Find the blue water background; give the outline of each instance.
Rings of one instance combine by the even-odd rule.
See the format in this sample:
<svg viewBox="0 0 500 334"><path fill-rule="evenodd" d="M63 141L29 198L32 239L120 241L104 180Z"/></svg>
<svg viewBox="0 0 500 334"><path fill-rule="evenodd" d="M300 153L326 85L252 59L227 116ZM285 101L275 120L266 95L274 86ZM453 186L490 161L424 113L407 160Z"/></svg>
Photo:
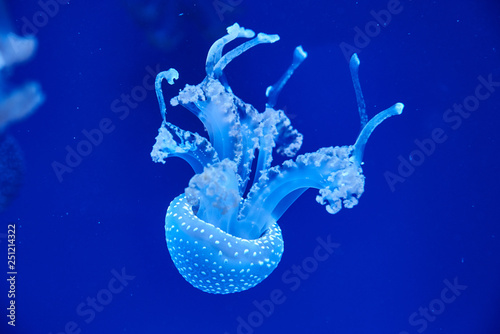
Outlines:
<svg viewBox="0 0 500 334"><path fill-rule="evenodd" d="M257 32L278 33L282 40L272 45L261 45L244 54L227 67L227 78L237 96L263 110L265 88L276 81L288 65L295 46L302 45L309 55L282 92L276 107L285 108L295 127L304 134L303 154L325 146L353 144L359 131L359 119L347 61L339 46L342 42L354 45L355 26L362 30L374 19L370 12L386 9L389 1L233 1L233 9L219 17L212 3L179 1L175 10L156 9L168 24L157 21L139 22L137 9L128 10L123 1L71 1L37 31L39 47L35 59L15 69L11 81L20 82L31 79L41 82L47 101L32 117L8 129L24 150L27 166L26 182L19 196L0 217L3 234L9 222L17 225L16 329L6 325L6 273L0 273L1 333L318 333L500 333L500 234L499 195L500 86L454 130L442 119L446 111L475 93L479 75L500 82L500 9L497 1L401 1L402 10L360 50L360 78L370 116L399 101L405 104L404 115L386 120L371 136L364 155L365 192L356 207L331 216L315 201L316 191L308 190L279 221L285 239L285 252L278 268L268 279L247 292L223 296L206 294L191 287L178 273L169 256L164 237L164 215L171 200L185 189L192 173L185 162L173 158L164 165L152 163L149 154L162 119L153 90L121 119L112 110L112 102L142 85L149 68L165 70L173 66L181 73L178 85L164 92L171 98L185 83L196 84L204 78L204 61L209 47L234 21ZM85 138L81 131L96 129L105 117L113 123L113 129L72 172L63 174L61 183L53 169L53 162L65 162L68 146L74 149ZM392 190L386 179L387 171L397 174L401 158L407 160L418 147L414 141L428 139L439 127L447 138ZM329 238L341 246L305 278L298 279L298 287L282 277L313 254L319 238ZM77 307L107 288L115 270L134 277L92 318L78 314ZM8 6L17 32L42 9L35 1L10 1ZM439 304L446 281L466 286L452 302ZM172 119L201 131L187 110L170 109ZM278 288L284 299L263 316L259 306ZM173 43L160 48L150 37L157 33ZM416 316L413 323L408 319L421 308L430 308L430 317ZM6 254L6 239L1 240L1 254Z"/></svg>

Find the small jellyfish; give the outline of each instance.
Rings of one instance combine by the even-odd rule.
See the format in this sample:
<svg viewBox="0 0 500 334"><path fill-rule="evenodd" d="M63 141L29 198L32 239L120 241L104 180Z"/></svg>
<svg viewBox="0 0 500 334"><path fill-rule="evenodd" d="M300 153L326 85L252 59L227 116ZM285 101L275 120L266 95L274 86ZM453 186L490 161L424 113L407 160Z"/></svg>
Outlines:
<svg viewBox="0 0 500 334"><path fill-rule="evenodd" d="M11 68L15 65L26 61L31 58L36 49L37 41L33 36L22 37L15 34L10 26L5 8L0 0L0 211L4 210L18 192L23 180L24 170L24 161L22 152L16 140L6 132L8 127L13 123L21 120L32 114L34 110L43 103L44 97L39 84L35 82L29 82L19 87L12 87L8 82L8 77L11 73Z"/></svg>

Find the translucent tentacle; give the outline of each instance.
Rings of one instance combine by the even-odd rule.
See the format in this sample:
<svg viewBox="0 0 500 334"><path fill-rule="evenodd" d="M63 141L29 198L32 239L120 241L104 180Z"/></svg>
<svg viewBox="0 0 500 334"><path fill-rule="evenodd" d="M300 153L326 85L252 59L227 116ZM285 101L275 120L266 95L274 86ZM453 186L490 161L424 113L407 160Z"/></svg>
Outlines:
<svg viewBox="0 0 500 334"><path fill-rule="evenodd" d="M363 128L356 141L354 145L354 153L355 159L359 165L361 164L363 156L364 148L366 144L369 137L376 127L386 119L392 116L396 115L400 115L403 111L404 105L401 103L396 103L396 104L385 110L379 113L368 122Z"/></svg>
<svg viewBox="0 0 500 334"><path fill-rule="evenodd" d="M155 81L155 88L158 101L160 107L160 111L162 115L164 122L166 118L166 106L161 85L163 80L165 79L170 85L174 85L174 80L177 80L179 78L179 74L177 70L170 68L169 70L158 73L158 74Z"/></svg>
<svg viewBox="0 0 500 334"><path fill-rule="evenodd" d="M240 226L243 230L251 230L252 237L257 237L267 229L273 220L278 220L290 205L308 188L316 188L321 190L317 200L320 204L326 204L327 211L333 214L337 212L343 207L351 208L356 204L364 189L364 177L361 172L361 168L352 159L353 146L337 147L322 148L316 152L298 156L295 161L289 160L278 166L270 168L260 177L259 182L253 185L246 199L243 204L239 214Z"/></svg>
<svg viewBox="0 0 500 334"><path fill-rule="evenodd" d="M210 142L217 152L221 161L226 158L237 161L241 154L241 148L239 148L241 141L241 134L238 129L240 122L240 118L238 110L240 107L236 98L232 93L227 91L219 81L211 78L209 78L196 86L187 85L178 95L170 101L173 106L182 105L198 117L205 127L210 139Z"/></svg>
<svg viewBox="0 0 500 334"><path fill-rule="evenodd" d="M183 130L176 126L166 121L166 106L161 85L164 78L172 86L175 80L179 78L179 73L172 68L167 71L160 72L157 76L155 82L155 88L160 109L163 119L162 125L156 138L156 142L151 153L152 161L164 163L167 157L176 156L181 158L188 162L196 173L202 172L204 167L219 161L217 154L208 140L198 134Z"/></svg>
<svg viewBox="0 0 500 334"><path fill-rule="evenodd" d="M281 154L290 157L294 156L299 149L302 143L302 135L292 127L289 119L283 111L274 109L278 96L286 83L298 67L307 57L307 53L303 50L302 46L297 46L294 51L292 62L287 70L275 84L267 88L266 93L268 100L262 123L262 134L259 138L259 152L255 175L260 176L263 171L271 166L273 149L279 144L283 145L276 150Z"/></svg>
<svg viewBox="0 0 500 334"><path fill-rule="evenodd" d="M266 108L266 111L262 115L261 127L258 138L259 138L259 151L256 168L256 178L253 183L257 182L259 176L267 169L271 167L273 150L278 145L282 145L277 149L278 153L288 157L293 157L301 147L303 138L302 134L292 127L289 119L282 110L275 110L271 108Z"/></svg>
<svg viewBox="0 0 500 334"><path fill-rule="evenodd" d="M241 27L236 23L231 26L227 28L227 35L217 40L211 47L207 55L206 64L206 72L208 77L213 77L213 70L214 66L218 63L221 58L223 49L226 44L239 37L248 38L252 38L256 35L252 30Z"/></svg>
<svg viewBox="0 0 500 334"><path fill-rule="evenodd" d="M175 156L187 161L196 173L201 173L206 166L219 162L217 153L213 148L209 141L205 138L196 133L192 133L182 129L168 122L163 122L161 126L152 151L151 156L154 162L158 162L165 163L166 158Z"/></svg>
<svg viewBox="0 0 500 334"><path fill-rule="evenodd" d="M362 92L358 74L359 70L360 60L355 52L350 59L350 70L354 88L355 90L357 103L358 107L358 111L360 116L361 128L362 130L368 122L368 117L366 111L366 106Z"/></svg>
<svg viewBox="0 0 500 334"><path fill-rule="evenodd" d="M268 87L266 91L266 95L268 98L267 107L274 108L279 94L284 86L291 76L295 70L307 57L307 53L303 50L302 46L297 46L294 51L292 63L287 70L277 82L273 85Z"/></svg>
<svg viewBox="0 0 500 334"><path fill-rule="evenodd" d="M270 35L263 33L259 33L255 38L242 44L230 51L225 54L216 64L213 69L213 77L217 78L221 76L224 69L232 60L240 55L249 49L259 44L268 43L273 43L279 40L279 35Z"/></svg>

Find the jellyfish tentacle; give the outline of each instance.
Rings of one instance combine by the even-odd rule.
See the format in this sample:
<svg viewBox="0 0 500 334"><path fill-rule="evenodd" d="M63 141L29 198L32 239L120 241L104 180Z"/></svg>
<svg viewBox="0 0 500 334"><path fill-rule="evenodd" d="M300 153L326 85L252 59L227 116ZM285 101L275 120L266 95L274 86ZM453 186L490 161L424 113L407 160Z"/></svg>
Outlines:
<svg viewBox="0 0 500 334"><path fill-rule="evenodd" d="M351 57L349 65L350 65L350 70L356 97L359 115L360 116L361 128L362 130L368 122L368 117L366 111L366 106L363 95L359 79L359 70L360 60L355 52Z"/></svg>
<svg viewBox="0 0 500 334"><path fill-rule="evenodd" d="M307 53L303 50L302 46L297 46L294 51L292 62L289 67L279 80L273 85L269 86L266 91L266 97L268 97L267 107L274 108L278 98L279 94L283 88L286 83L290 78L294 72L307 57Z"/></svg>
<svg viewBox="0 0 500 334"><path fill-rule="evenodd" d="M279 35L270 35L263 33L259 33L256 37L250 40L227 52L216 64L213 69L213 77L217 78L221 76L224 69L231 61L249 49L257 45L265 43L273 43L279 40Z"/></svg>
<svg viewBox="0 0 500 334"><path fill-rule="evenodd" d="M188 85L175 97L170 101L173 106L181 105L198 117L203 124L208 134L211 145L217 153L220 160L229 159L238 163L242 154L241 149L242 135L239 129L241 124L240 119L239 110L244 104L239 102L237 98L231 93L227 91L220 81L212 78L207 78L203 82L195 86Z"/></svg>
<svg viewBox="0 0 500 334"><path fill-rule="evenodd" d="M276 166L269 169L260 177L259 182L253 185L247 197L244 201L238 219L242 229L252 229L251 237L258 237L269 225L274 220L278 220L285 211L298 197L304 191L309 188L316 188L321 190L317 200L320 204L326 204L327 211L332 214L336 213L343 207L350 208L357 204L357 200L362 194L364 187L364 179L359 166L352 157L354 146L345 146L343 147L335 147L323 148L315 152L298 156L295 161L291 160L285 161L280 167Z"/></svg>
<svg viewBox="0 0 500 334"><path fill-rule="evenodd" d="M279 144L283 144L278 148L277 152L288 157L294 157L302 144L303 136L291 126L290 120L282 110L275 110L274 107L281 91L294 72L307 57L307 53L303 50L302 46L297 46L294 50L292 62L286 71L274 85L269 86L266 90L266 95L268 99L265 113L269 114L269 117L264 117L263 128L263 136L259 136L259 153L256 168L256 175L259 176L267 169L271 166L273 149Z"/></svg>
<svg viewBox="0 0 500 334"><path fill-rule="evenodd" d="M227 35L224 36L216 41L211 47L208 52L206 62L206 73L208 77L214 77L214 66L218 63L221 58L223 49L226 44L232 41L237 38L243 37L244 38L252 38L255 36L255 32L253 30L247 29L240 27L238 23L235 23L227 28Z"/></svg>
<svg viewBox="0 0 500 334"><path fill-rule="evenodd" d="M354 153L355 159L359 165L362 163L362 159L365 146L369 137L375 128L386 119L392 116L401 114L403 110L404 106L402 103L397 103L391 107L379 113L369 121L366 111L366 106L363 95L359 79L359 69L360 61L356 53L351 56L350 63L350 70L356 97L361 124L361 131L354 145Z"/></svg>
<svg viewBox="0 0 500 334"><path fill-rule="evenodd" d="M160 107L160 111L164 122L166 118L166 105L164 99L163 91L161 85L163 80L167 80L170 85L174 85L174 80L176 80L180 77L178 71L171 67L169 70L158 73L155 82L155 89L157 97L158 102Z"/></svg>
<svg viewBox="0 0 500 334"><path fill-rule="evenodd" d="M172 86L179 77L179 72L172 68L167 71L160 72L157 76L155 82L155 88L160 109L163 119L155 144L151 153L152 161L164 163L167 157L176 156L181 158L188 162L196 173L202 172L204 167L219 161L217 154L208 140L196 133L184 130L166 121L166 106L161 85L164 79Z"/></svg>
<svg viewBox="0 0 500 334"><path fill-rule="evenodd" d="M201 173L206 166L219 162L218 154L213 148L209 141L205 138L196 133L184 130L168 122L163 122L161 126L152 151L151 156L154 162L160 162L164 164L167 157L179 157L189 163L195 173Z"/></svg>
<svg viewBox="0 0 500 334"><path fill-rule="evenodd" d="M271 166L273 158L273 150L279 145L277 152L288 157L293 157L301 147L303 138L302 134L292 127L290 120L282 110L275 110L271 108L266 108L266 111L262 114L263 116L261 131L261 136L259 136L259 150L256 168L256 177L253 182L256 183L261 175Z"/></svg>
<svg viewBox="0 0 500 334"><path fill-rule="evenodd" d="M376 127L386 119L392 116L398 115L402 114L404 107L404 103L397 103L389 108L379 113L375 116L364 126L359 135L354 145L354 155L356 160L360 165L362 162L364 148L366 144L369 137Z"/></svg>

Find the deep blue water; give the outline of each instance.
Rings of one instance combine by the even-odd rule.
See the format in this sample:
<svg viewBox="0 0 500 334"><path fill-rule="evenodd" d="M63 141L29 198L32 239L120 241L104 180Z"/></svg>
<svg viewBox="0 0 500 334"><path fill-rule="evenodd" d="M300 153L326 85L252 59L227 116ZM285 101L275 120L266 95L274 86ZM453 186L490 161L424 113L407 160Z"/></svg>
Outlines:
<svg viewBox="0 0 500 334"><path fill-rule="evenodd" d="M36 22L37 54L31 61L16 67L7 79L13 85L30 79L40 82L47 100L31 117L10 127L7 132L17 139L27 161L23 188L7 210L0 214L0 257L1 333L351 333L500 333L500 216L498 212L500 117L500 7L496 1L381 1L219 1L230 7L219 17L215 1L137 1L71 1L48 15L44 2L18 0L6 2L15 31L22 35L28 23ZM210 46L234 21L255 31L280 34L280 42L256 47L230 64L225 72L235 94L262 110L265 88L277 80L290 61L293 48L301 44L309 55L281 93L277 107L284 109L305 139L300 153L314 151L325 146L354 144L360 126L348 63L340 45L356 47L361 60L360 77L369 116L399 101L406 105L403 115L386 120L371 136L364 155L365 192L357 206L330 216L315 200L316 191L308 190L279 221L285 239L285 251L279 267L264 282L245 292L231 295L211 295L192 288L178 273L166 248L163 217L171 200L183 191L193 173L181 159L169 159L165 165L153 163L149 155L161 120L154 90L127 105L123 101L139 87L150 86L154 73L174 66L180 73L179 85L164 92L170 99L183 84L197 84L203 79L205 57ZM16 224L16 327L7 325L7 224ZM53 168L54 162L65 163L67 153L85 139L84 132L99 128L105 120L110 130L72 170L58 177ZM319 238L340 244L334 253L305 276L289 272L312 257ZM374 27L374 14L389 7L394 9L386 26L374 28L367 40L355 35ZM174 120L190 124L192 115L170 108ZM276 289L283 296L262 314L262 305L269 306ZM461 113L447 111L465 103L469 110ZM115 276L122 276L120 287L108 286ZM113 112L112 103L120 103L123 112ZM400 176L391 184L387 180L388 173ZM143 15L146 6L151 5L150 18Z"/></svg>

